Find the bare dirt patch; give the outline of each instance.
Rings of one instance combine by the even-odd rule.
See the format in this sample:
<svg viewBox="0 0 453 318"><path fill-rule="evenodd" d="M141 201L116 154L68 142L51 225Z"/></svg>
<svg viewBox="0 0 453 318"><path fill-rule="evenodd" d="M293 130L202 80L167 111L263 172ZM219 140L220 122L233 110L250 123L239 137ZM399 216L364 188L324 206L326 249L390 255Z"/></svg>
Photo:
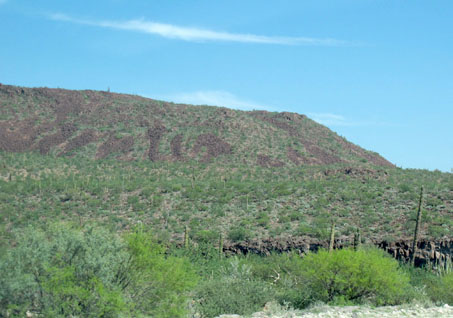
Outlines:
<svg viewBox="0 0 453 318"><path fill-rule="evenodd" d="M381 156L377 154L370 153L356 145L345 140L341 138L338 138L337 141L338 142L342 145L342 147L355 155L359 156L376 165L381 166L394 167L394 165L390 162Z"/></svg>
<svg viewBox="0 0 453 318"><path fill-rule="evenodd" d="M290 161L297 165L315 165L320 163L320 161L313 158L304 156L301 154L296 150L291 147L287 147L287 156Z"/></svg>
<svg viewBox="0 0 453 318"><path fill-rule="evenodd" d="M134 138L131 136L127 136L119 138L112 133L109 137L98 149L96 156L97 159L101 159L106 157L110 154L119 152L124 153L130 152L134 144Z"/></svg>
<svg viewBox="0 0 453 318"><path fill-rule="evenodd" d="M291 136L296 137L302 136L296 127L301 124L306 117L305 115L301 115L296 113L284 112L276 114L275 115L266 111L254 111L250 113L257 118L261 120L269 123L276 127L285 131Z"/></svg>
<svg viewBox="0 0 453 318"><path fill-rule="evenodd" d="M150 144L148 154L148 158L152 161L156 161L160 159L159 148L160 141L167 131L166 127L159 121L156 121L153 127L148 129L148 136Z"/></svg>
<svg viewBox="0 0 453 318"><path fill-rule="evenodd" d="M303 138L302 134L296 127L301 124L305 116L293 113L284 112L276 115L272 117L266 112L258 111L260 112L252 112L258 118L273 125L274 126L287 132L290 136L299 138L301 143L303 144L307 152L311 153L316 158L317 162L310 160L309 164L329 164L343 162L339 157L324 150L320 147L309 141ZM297 156L293 151L291 156L296 162L304 163Z"/></svg>
<svg viewBox="0 0 453 318"><path fill-rule="evenodd" d="M182 146L183 135L182 134L178 134L172 139L170 144L171 150L172 155L173 159L177 160L181 160L183 159L181 150Z"/></svg>
<svg viewBox="0 0 453 318"><path fill-rule="evenodd" d="M232 149L231 145L220 138L213 134L208 133L199 135L193 147L193 152L198 155L202 151L202 147L206 147L206 151L201 160L201 161L206 162L213 158L215 158L221 155L228 154L232 154Z"/></svg>
<svg viewBox="0 0 453 318"><path fill-rule="evenodd" d="M59 131L53 134L45 136L40 140L38 144L38 148L41 154L48 154L51 148L51 147L59 145L63 143L73 135L77 131L77 127L71 123L66 123L60 127Z"/></svg>
<svg viewBox="0 0 453 318"><path fill-rule="evenodd" d="M284 164L283 162L276 159L274 159L266 155L258 154L257 159L257 164L263 167L269 167L267 168L274 167L280 167L284 166Z"/></svg>
<svg viewBox="0 0 453 318"><path fill-rule="evenodd" d="M59 155L67 154L68 153L74 150L82 147L97 140L96 132L95 131L91 129L86 129L88 130L85 130L79 135L69 140L66 145L64 149Z"/></svg>
<svg viewBox="0 0 453 318"><path fill-rule="evenodd" d="M343 162L339 157L328 152L324 150L320 147L314 144L313 143L303 139L301 139L301 143L304 145L305 149L315 157L320 163L321 164L331 164Z"/></svg>
<svg viewBox="0 0 453 318"><path fill-rule="evenodd" d="M37 136L34 126L35 118L25 120L21 121L0 121L0 149L4 151L15 152L21 152L25 151L30 150Z"/></svg>

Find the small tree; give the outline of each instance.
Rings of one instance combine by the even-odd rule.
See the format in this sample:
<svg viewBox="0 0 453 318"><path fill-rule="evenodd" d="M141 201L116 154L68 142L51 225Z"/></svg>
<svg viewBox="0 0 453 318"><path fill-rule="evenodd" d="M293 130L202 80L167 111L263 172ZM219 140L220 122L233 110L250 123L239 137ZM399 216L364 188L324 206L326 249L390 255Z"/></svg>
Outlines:
<svg viewBox="0 0 453 318"><path fill-rule="evenodd" d="M120 312L126 310L126 300L115 282L115 277L119 265L127 259L125 247L120 238L102 229L90 228L81 231L70 226L62 224L48 226L45 230L34 229L30 227L16 234L17 245L6 253L0 260L0 307L5 309L15 308L10 314L19 313L26 310L39 313L47 317L64 317L73 316L96 317L113 317Z"/></svg>
<svg viewBox="0 0 453 318"><path fill-rule="evenodd" d="M128 250L132 258L125 268L129 282L122 285L126 292L133 300L135 311L154 317L166 317L170 318L183 316L185 312L187 301L187 292L196 285L197 279L196 275L187 259L178 257L165 256L165 250L162 246L155 243L151 233L139 228L125 237L128 244Z"/></svg>
<svg viewBox="0 0 453 318"><path fill-rule="evenodd" d="M128 234L124 239L101 228L87 227L80 229L61 223L47 227L43 230L28 228L16 234L16 246L0 257L0 316L22 316L27 309L46 317L119 317L125 314L133 316L148 315L155 317L183 317L187 298L186 292L196 284L196 277L188 262L183 258L165 257L165 248L155 243L150 233L139 229Z"/></svg>
<svg viewBox="0 0 453 318"><path fill-rule="evenodd" d="M251 267L245 264L240 264L239 259L233 259L225 266L221 267L219 276L205 281L198 286L195 296L196 305L199 313L203 318L209 318L216 317L223 314L238 314L242 315L251 314L262 309L267 302L273 299L273 292L270 284L253 276L251 271Z"/></svg>
<svg viewBox="0 0 453 318"><path fill-rule="evenodd" d="M368 301L378 305L399 303L404 292L408 285L409 280L406 274L399 270L399 264L381 251L374 249L361 249L356 251L349 249L335 250L331 252L321 250L317 253L310 253L301 260L299 275L305 287L311 291L311 296L314 301L322 301L328 303L348 302L357 303Z"/></svg>
<svg viewBox="0 0 453 318"><path fill-rule="evenodd" d="M428 294L432 301L436 302L436 303L453 305L453 272L449 272L443 274L428 282L427 286L427 290Z"/></svg>

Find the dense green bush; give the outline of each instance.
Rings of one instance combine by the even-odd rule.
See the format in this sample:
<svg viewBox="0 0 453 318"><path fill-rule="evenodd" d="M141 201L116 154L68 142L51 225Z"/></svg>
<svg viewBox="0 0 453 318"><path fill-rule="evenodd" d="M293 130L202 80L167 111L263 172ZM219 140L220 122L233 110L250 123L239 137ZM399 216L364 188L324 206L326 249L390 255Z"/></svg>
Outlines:
<svg viewBox="0 0 453 318"><path fill-rule="evenodd" d="M330 253L324 250L306 255L300 262L300 271L295 273L301 280L305 288L310 290L311 298L315 301L322 301L326 303L335 303L339 304L368 302L376 305L397 304L406 300L407 291L410 287L408 275L400 269L397 261L391 258L382 251L374 248L356 251L349 249L336 250Z"/></svg>
<svg viewBox="0 0 453 318"><path fill-rule="evenodd" d="M165 248L155 243L150 233L142 230L138 230L126 235L126 240L128 244L129 259L127 263L122 266L122 272L125 280L122 283L122 288L127 292L127 296L132 299L133 312L145 314L154 317L166 317L170 318L181 317L185 314L188 300L187 293L196 285L197 277L191 265L185 257L174 257L165 255Z"/></svg>
<svg viewBox="0 0 453 318"><path fill-rule="evenodd" d="M250 236L250 231L245 228L241 226L231 229L230 232L228 234L228 239L234 242L244 241L250 239L251 235Z"/></svg>
<svg viewBox="0 0 453 318"><path fill-rule="evenodd" d="M218 242L219 238L219 233L209 230L200 230L193 235L193 239L200 244L209 244L213 245Z"/></svg>
<svg viewBox="0 0 453 318"><path fill-rule="evenodd" d="M301 265L302 257L296 252L288 253L272 253L271 255L264 257L257 255L250 255L242 260L251 266L253 276L265 281L269 283L273 290L276 300L283 305L289 305L295 308L304 308L312 302L310 291L302 280L299 274L301 269Z"/></svg>
<svg viewBox="0 0 453 318"><path fill-rule="evenodd" d="M84 232L67 227L51 226L45 231L29 228L22 233L17 234L17 245L0 259L0 307L4 309L12 308L35 311L49 317L58 317L83 314L87 317L98 317L102 315L109 317L116 313L126 309L126 301L118 292L118 288L114 282L117 267L126 257L125 245L117 237L110 235L105 231L91 228Z"/></svg>
<svg viewBox="0 0 453 318"><path fill-rule="evenodd" d="M150 234L140 230L132 232L123 239L101 228L87 227L81 230L64 224L56 224L41 230L30 227L16 234L16 244L0 257L0 316L22 317L24 312L28 310L44 317L117 317L121 314L129 314L133 316L145 314L155 317L178 317L183 314L187 300L185 292L195 284L195 276L188 263L182 258L177 259L165 257L163 248L154 242Z"/></svg>
<svg viewBox="0 0 453 318"><path fill-rule="evenodd" d="M274 298L272 289L270 284L253 276L251 271L251 267L246 264L242 264L235 258L223 267L219 276L212 277L199 285L195 294L196 308L200 315L204 318L216 317L222 314L234 314L245 315L261 310L266 303Z"/></svg>
<svg viewBox="0 0 453 318"><path fill-rule="evenodd" d="M426 288L428 295L434 303L445 304L453 305L453 272L449 272L436 277L429 280L426 285L427 289Z"/></svg>

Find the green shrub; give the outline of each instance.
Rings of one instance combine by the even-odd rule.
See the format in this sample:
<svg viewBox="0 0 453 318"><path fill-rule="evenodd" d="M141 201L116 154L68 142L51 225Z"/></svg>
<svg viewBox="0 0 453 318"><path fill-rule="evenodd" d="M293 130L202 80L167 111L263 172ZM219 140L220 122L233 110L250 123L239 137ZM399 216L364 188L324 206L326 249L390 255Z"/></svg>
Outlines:
<svg viewBox="0 0 453 318"><path fill-rule="evenodd" d="M201 230L197 232L196 232L193 237L194 240L201 244L210 244L212 245L218 242L219 238L219 233L209 230Z"/></svg>
<svg viewBox="0 0 453 318"><path fill-rule="evenodd" d="M183 258L165 257L165 248L155 243L150 233L139 230L132 232L123 239L101 228L91 227L79 229L63 224L56 224L41 230L30 227L17 233L15 239L16 245L0 257L0 316L23 317L23 312L28 311L39 313L44 317L118 317L124 314L129 314L133 316L148 315L155 317L181 317L184 313L187 300L186 292L196 284L196 277L187 261Z"/></svg>
<svg viewBox="0 0 453 318"><path fill-rule="evenodd" d="M258 214L256 220L257 224L260 226L266 227L269 223L270 222L270 218L268 214L264 212L262 212Z"/></svg>
<svg viewBox="0 0 453 318"><path fill-rule="evenodd" d="M411 191L411 187L407 184L400 184L399 187L400 192L403 193L409 192Z"/></svg>
<svg viewBox="0 0 453 318"><path fill-rule="evenodd" d="M222 314L232 314L247 315L260 310L269 301L273 299L273 293L270 284L254 277L253 277L250 266L246 264L240 264L239 259L234 259L221 269L220 277L214 277L200 284L195 295L196 305L196 309L200 314L202 318L207 318L216 317Z"/></svg>
<svg viewBox="0 0 453 318"><path fill-rule="evenodd" d="M6 255L0 259L0 307L5 309L12 308L40 312L47 317L59 317L83 315L87 317L98 317L102 315L110 317L126 309L125 299L118 292L118 288L115 284L114 279L118 267L126 258L125 246L118 237L111 235L107 231L90 228L85 232L79 231L67 226L51 226L45 231L29 228L16 236L17 244L14 249L10 249Z"/></svg>
<svg viewBox="0 0 453 318"><path fill-rule="evenodd" d="M297 274L300 278L305 288L309 289L313 301L321 301L327 303L335 303L340 304L369 302L375 305L397 304L405 301L406 291L410 288L408 275L400 269L397 261L391 258L382 251L374 248L356 251L348 249L336 250L332 252L321 250L317 253L310 253L303 258L300 263L300 270Z"/></svg>
<svg viewBox="0 0 453 318"><path fill-rule="evenodd" d="M244 241L249 239L250 237L250 231L241 226L239 227L233 228L228 234L228 239L234 242Z"/></svg>
<svg viewBox="0 0 453 318"><path fill-rule="evenodd" d="M283 254L272 253L271 255L264 257L256 255L251 255L247 257L248 263L252 265L252 272L254 276L270 283L275 293L275 298L283 305L289 305L295 308L304 308L312 302L310 291L302 280L300 274L302 258L297 252L281 253Z"/></svg>
<svg viewBox="0 0 453 318"><path fill-rule="evenodd" d="M446 273L427 282L427 292L432 301L439 304L444 304L453 305L453 272L448 272L450 273Z"/></svg>
<svg viewBox="0 0 453 318"><path fill-rule="evenodd" d="M160 245L156 243L150 233L140 229L127 235L126 240L128 244L128 251L132 258L123 268L125 274L124 278L128 281L127 288L128 294L133 300L133 305L136 312L157 317L166 317L171 318L184 316L188 299L187 292L196 285L197 278L190 264L185 258L178 257L165 256L165 249Z"/></svg>

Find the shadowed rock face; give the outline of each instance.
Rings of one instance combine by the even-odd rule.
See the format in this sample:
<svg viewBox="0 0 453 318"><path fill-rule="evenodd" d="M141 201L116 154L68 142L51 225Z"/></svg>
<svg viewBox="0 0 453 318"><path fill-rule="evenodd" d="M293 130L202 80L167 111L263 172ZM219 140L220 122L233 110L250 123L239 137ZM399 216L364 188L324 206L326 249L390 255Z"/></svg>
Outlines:
<svg viewBox="0 0 453 318"><path fill-rule="evenodd" d="M159 150L159 145L162 138L165 134L167 130L166 129L160 122L156 122L153 127L148 129L148 136L150 145L149 147L148 154L148 158L152 161L157 161L160 159Z"/></svg>
<svg viewBox="0 0 453 318"><path fill-rule="evenodd" d="M415 266L420 267L430 264L442 267L446 266L447 262L453 260L453 238L448 240L432 241L420 240L417 245L417 250L415 254ZM389 243L384 241L377 244L377 246L385 250L395 258L404 262L409 262L412 254L412 242L405 241Z"/></svg>
<svg viewBox="0 0 453 318"><path fill-rule="evenodd" d="M274 167L280 167L284 166L284 163L276 159L272 159L271 157L264 155L259 154L257 158L257 164L263 167L269 167L267 168Z"/></svg>
<svg viewBox="0 0 453 318"><path fill-rule="evenodd" d="M202 158L202 161L206 162L213 158L217 157L224 154L231 154L232 152L231 146L220 138L215 135L211 134L201 134L197 139L193 148L193 152L198 155L202 151L202 147L206 147L206 150Z"/></svg>
<svg viewBox="0 0 453 318"><path fill-rule="evenodd" d="M181 160L183 159L182 150L182 144L183 136L182 134L178 134L172 139L171 144L171 151L172 155L175 160Z"/></svg>
<svg viewBox="0 0 453 318"><path fill-rule="evenodd" d="M0 150L12 152L21 152L31 150L33 146L37 136L37 132L34 126L34 119L27 119L29 120L17 121L8 121L0 122Z"/></svg>
<svg viewBox="0 0 453 318"><path fill-rule="evenodd" d="M316 251L321 248L328 249L328 242L306 237L295 237L297 238L253 240L244 242L232 243L227 241L224 245L224 252L228 254L248 254L269 255L273 252L285 252L296 251L302 255L311 252ZM415 257L415 266L420 267L430 264L434 266L445 267L448 261L453 261L453 239L448 240L436 241L420 241L417 246L417 251ZM386 251L396 259L403 262L409 262L412 254L411 242L407 241L394 242L390 243L384 241L371 243ZM343 239L341 240L336 240L334 247L338 249L352 246L352 240Z"/></svg>
<svg viewBox="0 0 453 318"><path fill-rule="evenodd" d="M97 139L96 133L93 129L88 129L83 131L82 130L81 134L69 140L66 145L63 151L59 154L60 156L69 153L74 150L78 149L88 144L96 141Z"/></svg>
<svg viewBox="0 0 453 318"><path fill-rule="evenodd" d="M118 136L110 135L108 139L99 147L96 156L97 159L101 159L107 157L111 153L119 152L122 153L126 153L130 151L134 144L134 140L132 136L127 136L118 138Z"/></svg>
<svg viewBox="0 0 453 318"><path fill-rule="evenodd" d="M57 146L63 143L73 135L77 130L76 126L71 123L66 123L61 126L59 131L53 134L43 137L39 142L38 147L41 154L48 154L48 153L52 147Z"/></svg>
<svg viewBox="0 0 453 318"><path fill-rule="evenodd" d="M287 147L287 155L288 159L296 165L298 166L301 165L313 165L320 164L320 161L313 157L308 157L303 155L295 149L291 147Z"/></svg>
<svg viewBox="0 0 453 318"><path fill-rule="evenodd" d="M97 148L94 156L91 149L88 154L96 159L110 157L136 159L142 158L153 161L183 161L192 157L204 162L219 160L225 162L260 166L273 169L306 165L327 165L341 163L361 165L365 162L380 166L394 166L377 154L365 150L341 138L327 128L312 121L305 116L293 113L272 113L264 111L247 112L203 106L177 105L129 95L86 90L82 91L42 88L29 88L0 85L0 150L13 152L38 151L44 155L56 150L60 156L84 154L90 149Z"/></svg>

